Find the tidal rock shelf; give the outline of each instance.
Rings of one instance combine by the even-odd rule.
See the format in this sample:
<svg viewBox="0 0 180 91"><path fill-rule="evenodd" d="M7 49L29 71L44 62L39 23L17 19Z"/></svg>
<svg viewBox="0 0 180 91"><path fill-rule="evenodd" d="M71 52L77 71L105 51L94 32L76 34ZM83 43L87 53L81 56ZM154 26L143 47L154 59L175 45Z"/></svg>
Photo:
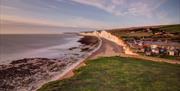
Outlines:
<svg viewBox="0 0 180 91"><path fill-rule="evenodd" d="M8 65L0 65L0 84L0 91L16 91L20 89L23 91L24 90L32 90L38 87L38 82L37 84L38 81L39 83L43 81L51 79L53 76L63 70L64 67L75 62L77 60L65 60L67 61L57 59L39 58L27 58L25 59L17 60L13 61Z"/></svg>

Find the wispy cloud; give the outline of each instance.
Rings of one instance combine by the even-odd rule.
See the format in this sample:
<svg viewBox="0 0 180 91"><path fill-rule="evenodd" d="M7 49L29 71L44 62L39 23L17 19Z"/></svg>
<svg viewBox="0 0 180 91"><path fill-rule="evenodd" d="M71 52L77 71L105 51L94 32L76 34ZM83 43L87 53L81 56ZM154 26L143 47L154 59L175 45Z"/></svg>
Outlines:
<svg viewBox="0 0 180 91"><path fill-rule="evenodd" d="M17 22L30 24L35 25L42 25L49 26L64 27L74 27L89 28L105 28L112 27L109 24L99 21L85 18L81 17L72 17L68 19L67 18L65 22L64 20L62 21L55 21L43 19L38 19L27 17L12 16L8 15L1 15L1 16L0 20L2 21L6 21ZM4 23L6 22L2 22L0 23Z"/></svg>
<svg viewBox="0 0 180 91"><path fill-rule="evenodd" d="M105 28L126 27L131 26L142 25L147 24L145 25L154 24L174 23L178 22L179 16L179 12L178 14L179 9L176 9L178 5L172 6L175 4L173 0L169 0L167 4L166 0L1 0L5 3L0 3L1 14L0 15L1 20L5 20L25 23L41 25L52 26L76 27L97 28ZM163 6L164 3L166 3L166 6ZM173 2L174 3L169 3L169 1ZM98 12L100 11L105 11L103 12ZM167 7L172 7L170 8Z"/></svg>
<svg viewBox="0 0 180 91"><path fill-rule="evenodd" d="M126 0L71 0L77 3L88 5L101 9L105 11L114 15L122 16L127 15L140 16L144 16L148 17L151 16L151 15L156 8L157 8L165 2L167 1L165 0L138 0L134 1Z"/></svg>
<svg viewBox="0 0 180 91"><path fill-rule="evenodd" d="M78 3L79 3L88 5L93 6L108 12L110 13L117 14L115 13L119 13L121 12L117 12L115 9L117 8L117 6L121 5L126 1L124 0L112 0L108 1L104 0L71 0Z"/></svg>

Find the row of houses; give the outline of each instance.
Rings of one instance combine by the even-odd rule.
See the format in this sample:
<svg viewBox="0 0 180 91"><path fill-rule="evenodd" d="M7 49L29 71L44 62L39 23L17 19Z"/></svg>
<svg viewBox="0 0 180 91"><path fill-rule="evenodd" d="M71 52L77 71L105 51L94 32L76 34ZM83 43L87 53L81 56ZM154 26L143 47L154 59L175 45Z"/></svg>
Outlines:
<svg viewBox="0 0 180 91"><path fill-rule="evenodd" d="M157 42L151 42L147 41L149 42L145 41L147 42L143 41L132 41L134 42L130 41L132 42L128 42L129 46L134 49L135 52L140 53L144 53L146 55L165 55L176 56L180 56L180 45L175 43L171 43Z"/></svg>
<svg viewBox="0 0 180 91"><path fill-rule="evenodd" d="M180 49L178 48L172 47L168 47L153 45L149 46L144 47L142 52L146 54L144 55L165 55L176 56L180 56Z"/></svg>

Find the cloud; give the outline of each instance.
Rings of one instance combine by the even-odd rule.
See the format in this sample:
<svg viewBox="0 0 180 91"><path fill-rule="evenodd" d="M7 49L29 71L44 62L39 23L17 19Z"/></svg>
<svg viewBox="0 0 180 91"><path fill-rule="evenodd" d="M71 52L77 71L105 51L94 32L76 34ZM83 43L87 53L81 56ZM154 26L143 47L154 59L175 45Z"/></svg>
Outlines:
<svg viewBox="0 0 180 91"><path fill-rule="evenodd" d="M6 21L16 22L25 23L33 25L40 25L49 26L62 27L60 26L65 27L74 27L89 28L106 28L111 27L110 25L104 22L99 21L97 20L89 19L81 17L68 17L70 18L65 20L67 21L61 20L63 21L57 21L42 19L38 19L27 17L12 16L8 15L1 15L0 18L1 16L0 20L3 22L0 23L7 23L5 22L2 21Z"/></svg>
<svg viewBox="0 0 180 91"><path fill-rule="evenodd" d="M82 27L96 28L105 28L110 27L110 25L104 22L99 21L91 19L89 19L81 17L76 17L72 20L74 21L70 20L66 21L67 23L72 25L76 27L81 26L81 27L84 26Z"/></svg>
<svg viewBox="0 0 180 91"><path fill-rule="evenodd" d="M153 11L159 7L165 2L167 1L165 0L137 0L132 1L130 0L71 0L74 2L87 5L95 7L103 10L114 15L121 16L129 15L136 16L143 16L150 17L153 13Z"/></svg>
<svg viewBox="0 0 180 91"><path fill-rule="evenodd" d="M111 13L116 14L114 13L119 13L115 11L115 9L118 5L122 5L123 4L125 0L112 0L109 2L108 2L105 0L72 0L72 1L83 4L93 6L108 12Z"/></svg>
<svg viewBox="0 0 180 91"><path fill-rule="evenodd" d="M56 2L52 3L41 3L39 0L40 5L34 5L32 2L31 4L23 2L17 2L20 4L16 5L0 5L0 7L3 11L1 15L0 16L1 20L5 20L19 22L33 24L51 26L55 26L76 27L97 28L104 28L125 27L129 25L129 26L134 24L134 26L139 24L140 25L147 23L149 24L152 23L152 24L166 21L169 22L173 22L167 14L166 13L168 12L157 11L156 9L160 7L167 0L71 0L71 2L67 2L70 0L53 0L56 1ZM63 13L64 11L70 9L74 9L76 12L76 7L64 9L62 13L59 6L58 8L59 2L58 4L57 1L61 2L66 3L77 4L77 3L90 6L95 7L111 14L114 15L114 16L103 17L106 18L110 18L108 19L103 21L96 19L92 17L86 16L79 14L78 15L73 12L72 13L74 14L68 13ZM107 21L111 19L112 18L113 19L117 18L117 20L112 21ZM86 8L82 9L82 13L84 13L83 9L84 10L86 10ZM26 8L21 8L21 4ZM123 21L126 19L128 21ZM119 16L117 17L113 17L115 16ZM53 12L48 12L51 11ZM83 18L86 17L88 18ZM119 20L122 19L121 21Z"/></svg>
<svg viewBox="0 0 180 91"><path fill-rule="evenodd" d="M41 19L37 19L28 17L23 17L11 15L1 15L1 19L0 20L3 21L10 21L14 22L27 23L32 24L36 25L35 24L40 25L44 25L55 26L59 26L64 24L60 24L58 21L58 23L53 21ZM4 23L6 22L1 22Z"/></svg>
<svg viewBox="0 0 180 91"><path fill-rule="evenodd" d="M25 11L21 11L20 8L4 5L0 5L0 8L3 10L1 15L0 16L0 21L2 21L2 22L0 22L1 23L5 23L7 22L3 22L4 21L8 21L24 23L32 25L40 25L49 26L53 26L60 27L58 26L67 27L74 27L91 28L105 28L110 27L110 25L104 22L98 20L90 19L79 16L76 16L70 15L67 19L63 20L65 19L52 20L49 18L45 18L41 17L37 18L25 15L23 15L23 12ZM52 9L58 9L58 7L53 5L48 5L46 6ZM20 14L18 13L19 11L20 13ZM61 1L63 0L58 0Z"/></svg>

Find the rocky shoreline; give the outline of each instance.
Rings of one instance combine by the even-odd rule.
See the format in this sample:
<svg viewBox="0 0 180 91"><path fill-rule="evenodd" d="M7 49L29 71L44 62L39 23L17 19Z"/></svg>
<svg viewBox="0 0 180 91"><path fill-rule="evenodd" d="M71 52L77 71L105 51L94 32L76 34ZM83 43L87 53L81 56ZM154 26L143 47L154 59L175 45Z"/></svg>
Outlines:
<svg viewBox="0 0 180 91"><path fill-rule="evenodd" d="M37 87L33 86L33 83L41 80L50 79L50 78L52 75L48 73L57 72L59 72L61 69L67 65L69 61L64 61L56 59L40 58L28 58L26 59L16 60L11 62L9 65L0 65L0 84L0 90L5 91L17 91L15 90L26 88L26 87L30 89L27 90L34 90L32 89Z"/></svg>
<svg viewBox="0 0 180 91"><path fill-rule="evenodd" d="M84 53L76 54L69 54L72 55L67 57L55 59L45 58L26 58L18 60L15 60L13 61L9 64L4 65L0 65L0 87L0 91L29 91L36 90L41 84L46 82L50 80L59 74L68 67L75 63L79 60L87 56L87 53L91 51L98 46L98 40L96 37L90 36L85 36L78 41L79 42L82 44L80 47L69 48L69 50L74 50L78 49L82 51L79 51Z"/></svg>

